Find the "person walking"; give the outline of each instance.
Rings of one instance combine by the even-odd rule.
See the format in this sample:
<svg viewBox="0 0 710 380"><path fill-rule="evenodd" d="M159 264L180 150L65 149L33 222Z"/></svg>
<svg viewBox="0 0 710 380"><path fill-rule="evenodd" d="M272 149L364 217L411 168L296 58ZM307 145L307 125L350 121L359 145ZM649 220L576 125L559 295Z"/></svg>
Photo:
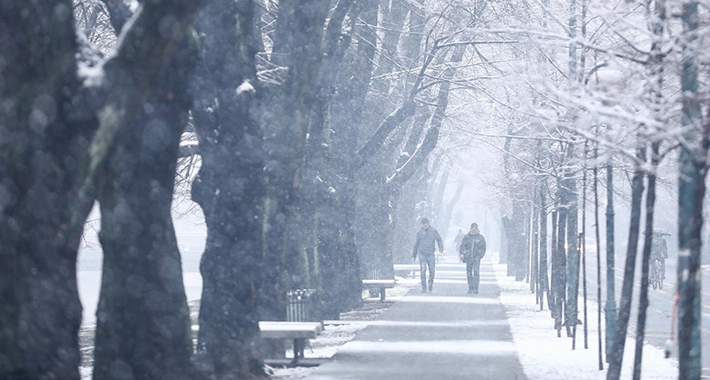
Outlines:
<svg viewBox="0 0 710 380"><path fill-rule="evenodd" d="M435 252L437 243L442 254L444 250L442 238L436 229L429 225L429 220L426 218L421 218L422 229L416 234L416 240L413 251L413 262L419 257L421 278L422 293L427 292L427 283L426 268L429 267L429 273L428 290L432 292L435 273Z"/></svg>
<svg viewBox="0 0 710 380"><path fill-rule="evenodd" d="M665 280L665 262L668 257L668 252L667 243L665 237L668 234L661 230L654 230L652 235L651 258L653 260L658 260L661 264L661 280Z"/></svg>
<svg viewBox="0 0 710 380"><path fill-rule="evenodd" d="M484 236L480 232L477 223L472 223L469 233L464 236L461 243L459 252L461 260L466 263L466 268L468 287L468 294L478 294L478 288L480 280L480 263L486 252L486 242Z"/></svg>

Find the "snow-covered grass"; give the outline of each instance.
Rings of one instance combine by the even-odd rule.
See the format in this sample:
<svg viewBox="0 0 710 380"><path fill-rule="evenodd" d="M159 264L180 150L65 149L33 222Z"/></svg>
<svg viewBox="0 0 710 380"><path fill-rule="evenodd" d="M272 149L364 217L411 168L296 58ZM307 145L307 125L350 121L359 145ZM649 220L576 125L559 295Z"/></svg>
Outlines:
<svg viewBox="0 0 710 380"><path fill-rule="evenodd" d="M571 350L572 340L562 331L562 338L558 338L549 310L539 311L539 306L535 304L535 298L530 292L529 284L522 282L515 282L513 278L506 277L506 265L494 265L496 276L501 290L500 301L504 305L519 358L528 379L562 379L591 380L606 379L607 362L604 371L598 371L598 327L596 321L598 306L594 300L588 300L588 315L593 316L588 327L589 339L589 349L583 349L582 325L578 326L577 335L577 350ZM642 379L675 379L678 375L678 363L676 359L665 359L663 350L645 343L642 365ZM632 373L635 341L629 337L626 343L621 378L630 379ZM497 258L492 258L492 262L498 262Z"/></svg>

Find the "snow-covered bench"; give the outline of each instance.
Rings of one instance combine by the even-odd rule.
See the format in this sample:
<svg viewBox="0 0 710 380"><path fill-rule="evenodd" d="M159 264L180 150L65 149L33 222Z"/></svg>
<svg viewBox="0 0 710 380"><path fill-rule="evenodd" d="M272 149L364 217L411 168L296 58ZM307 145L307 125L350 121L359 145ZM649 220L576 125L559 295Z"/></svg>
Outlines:
<svg viewBox="0 0 710 380"><path fill-rule="evenodd" d="M297 365L299 360L304 358L304 348L306 339L315 339L323 330L323 324L320 322L293 322L271 321L260 321L259 326L262 338L267 339L293 339L293 349L294 353L293 364ZM199 326L193 324L192 329L192 337L196 338L199 331Z"/></svg>
<svg viewBox="0 0 710 380"><path fill-rule="evenodd" d="M395 287L395 279L386 280L388 279L365 279L361 281L365 288L372 289L379 289L380 297L380 301L385 301L385 293L386 289Z"/></svg>

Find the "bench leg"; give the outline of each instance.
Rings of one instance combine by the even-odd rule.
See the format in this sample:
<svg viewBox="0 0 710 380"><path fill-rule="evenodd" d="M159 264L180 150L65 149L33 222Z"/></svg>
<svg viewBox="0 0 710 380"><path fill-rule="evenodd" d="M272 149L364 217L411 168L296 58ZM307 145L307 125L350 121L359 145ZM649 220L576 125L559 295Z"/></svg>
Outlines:
<svg viewBox="0 0 710 380"><path fill-rule="evenodd" d="M380 291L381 301L385 301L385 292L386 288L381 288Z"/></svg>
<svg viewBox="0 0 710 380"><path fill-rule="evenodd" d="M294 366L298 364L299 360L299 359L303 358L303 346L302 339L294 339L293 345L294 357L292 362Z"/></svg>

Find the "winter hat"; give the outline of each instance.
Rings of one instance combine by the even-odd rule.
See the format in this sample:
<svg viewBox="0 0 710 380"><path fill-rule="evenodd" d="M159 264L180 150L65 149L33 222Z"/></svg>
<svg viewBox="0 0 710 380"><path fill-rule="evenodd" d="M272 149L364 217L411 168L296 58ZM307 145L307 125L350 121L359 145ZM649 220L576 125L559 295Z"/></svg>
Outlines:
<svg viewBox="0 0 710 380"><path fill-rule="evenodd" d="M426 218L422 218L421 220L421 224L429 223L429 220Z"/></svg>

